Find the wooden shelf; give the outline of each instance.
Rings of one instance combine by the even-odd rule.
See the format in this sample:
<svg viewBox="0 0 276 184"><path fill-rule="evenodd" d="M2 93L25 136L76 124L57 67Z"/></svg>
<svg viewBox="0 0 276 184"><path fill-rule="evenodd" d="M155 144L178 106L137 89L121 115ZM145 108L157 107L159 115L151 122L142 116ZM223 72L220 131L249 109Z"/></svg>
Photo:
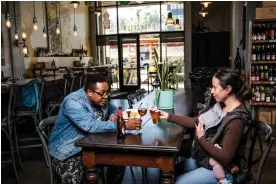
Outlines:
<svg viewBox="0 0 276 184"><path fill-rule="evenodd" d="M251 83L256 85L261 84L268 84L275 85L276 83L276 81L251 81Z"/></svg>
<svg viewBox="0 0 276 184"><path fill-rule="evenodd" d="M276 43L276 39L272 40L258 40L254 41L252 40L253 45L255 43Z"/></svg>
<svg viewBox="0 0 276 184"><path fill-rule="evenodd" d="M276 60L274 61L251 61L252 64L276 64Z"/></svg>
<svg viewBox="0 0 276 184"><path fill-rule="evenodd" d="M256 106L258 105L259 107L259 105L264 106L276 106L276 102L253 102L255 103L251 103L251 105Z"/></svg>

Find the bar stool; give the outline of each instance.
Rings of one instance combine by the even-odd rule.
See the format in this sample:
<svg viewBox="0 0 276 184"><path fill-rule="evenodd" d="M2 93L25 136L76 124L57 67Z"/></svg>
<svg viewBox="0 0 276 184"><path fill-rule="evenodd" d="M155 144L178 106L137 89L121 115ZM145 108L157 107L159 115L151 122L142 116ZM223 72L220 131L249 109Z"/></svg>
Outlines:
<svg viewBox="0 0 276 184"><path fill-rule="evenodd" d="M15 91L16 93L16 85L12 85L8 87L9 93L7 112L7 115L4 117L2 118L1 116L1 130L9 142L9 151L2 151L1 149L1 157L2 155L1 161L2 165L7 164L11 164L11 162L13 166L13 170L17 183L19 183L19 179L17 171L16 162L18 161L22 170L22 167L23 169L21 159L17 148L15 151L14 144L14 136L13 132L14 128L15 116L16 96ZM6 159L4 156L6 155L10 155L11 157Z"/></svg>

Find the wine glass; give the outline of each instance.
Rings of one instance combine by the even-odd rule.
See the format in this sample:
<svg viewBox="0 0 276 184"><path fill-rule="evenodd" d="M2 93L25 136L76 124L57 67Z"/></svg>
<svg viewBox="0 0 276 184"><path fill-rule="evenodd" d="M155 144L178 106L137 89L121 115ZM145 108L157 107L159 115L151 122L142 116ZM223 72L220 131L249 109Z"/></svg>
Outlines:
<svg viewBox="0 0 276 184"><path fill-rule="evenodd" d="M138 112L141 117L145 115L147 112L147 103L146 102L142 102L139 106L138 108Z"/></svg>

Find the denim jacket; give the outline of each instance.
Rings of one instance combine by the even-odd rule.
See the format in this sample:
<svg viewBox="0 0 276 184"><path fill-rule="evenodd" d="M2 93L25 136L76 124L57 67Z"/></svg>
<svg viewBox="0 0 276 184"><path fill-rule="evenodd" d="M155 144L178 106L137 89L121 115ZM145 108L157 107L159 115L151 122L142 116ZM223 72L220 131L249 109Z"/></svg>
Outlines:
<svg viewBox="0 0 276 184"><path fill-rule="evenodd" d="M111 114L117 113L117 108L113 105L108 102L106 105L99 109L102 113L102 117L98 117L97 112L94 111L95 107L90 102L83 88L82 88L77 91L72 93L65 97L61 105L58 116L53 129L50 135L49 146L49 152L51 156L61 161L63 161L68 158L80 152L81 148L74 145L75 142L90 133L112 132L116 131L116 123L112 121L106 121Z"/></svg>

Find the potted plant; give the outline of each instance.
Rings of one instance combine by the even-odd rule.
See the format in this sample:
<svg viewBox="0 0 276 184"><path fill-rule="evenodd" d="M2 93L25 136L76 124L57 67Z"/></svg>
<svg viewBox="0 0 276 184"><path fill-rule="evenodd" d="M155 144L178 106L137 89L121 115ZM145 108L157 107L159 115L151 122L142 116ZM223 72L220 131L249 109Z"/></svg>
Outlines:
<svg viewBox="0 0 276 184"><path fill-rule="evenodd" d="M160 83L160 90L158 90L157 89L155 98L156 104L159 109L173 109L174 107L174 95L173 90L171 87L175 80L177 71L178 71L181 65L181 60L177 60L179 61L173 63L168 61L167 59L163 62L159 64L159 60L158 62L159 57L156 48L154 48L154 57L155 55L154 61L158 78Z"/></svg>

